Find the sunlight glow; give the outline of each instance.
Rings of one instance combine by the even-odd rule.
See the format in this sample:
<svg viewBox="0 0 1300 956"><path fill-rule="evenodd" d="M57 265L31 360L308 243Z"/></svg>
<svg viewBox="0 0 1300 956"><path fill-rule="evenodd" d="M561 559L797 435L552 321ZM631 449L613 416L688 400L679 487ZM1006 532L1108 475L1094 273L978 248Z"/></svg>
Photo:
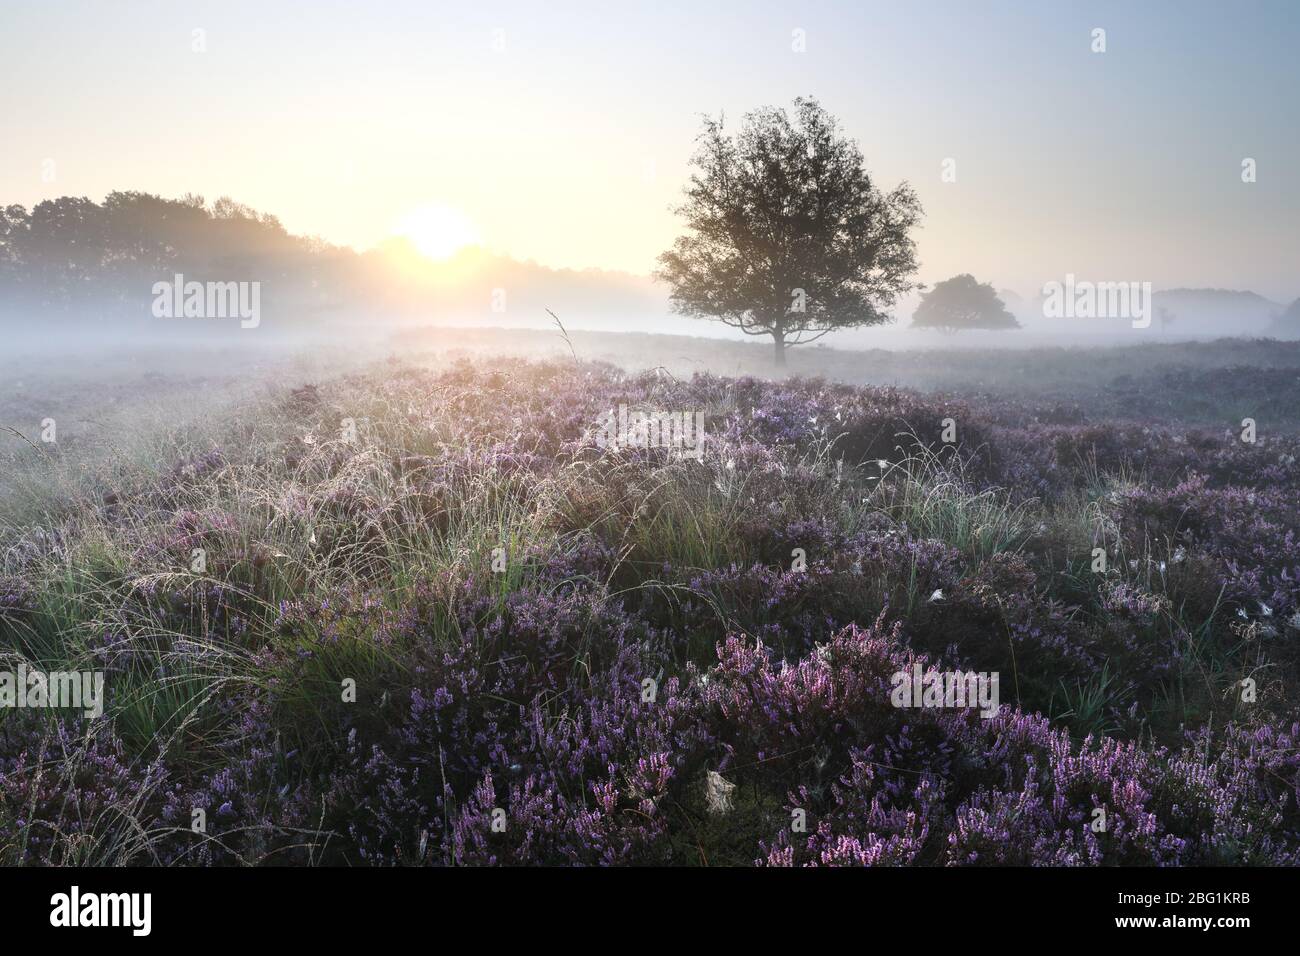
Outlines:
<svg viewBox="0 0 1300 956"><path fill-rule="evenodd" d="M450 258L463 248L479 244L480 237L474 224L460 211L441 204L427 204L414 209L402 218L394 230L395 234L408 239L423 256L431 260L442 260Z"/></svg>

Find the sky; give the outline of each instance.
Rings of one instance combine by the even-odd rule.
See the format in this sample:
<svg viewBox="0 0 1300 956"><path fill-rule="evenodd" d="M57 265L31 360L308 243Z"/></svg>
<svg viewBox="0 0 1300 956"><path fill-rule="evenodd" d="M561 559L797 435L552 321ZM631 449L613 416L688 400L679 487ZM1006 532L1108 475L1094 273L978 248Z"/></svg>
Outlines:
<svg viewBox="0 0 1300 956"><path fill-rule="evenodd" d="M1248 289L1285 303L1300 295L1300 56L1300 2L959 3L605 3L270 2L4 2L0 9L0 203L28 205L66 193L98 199L115 188L232 198L277 215L290 230L365 250L417 222L435 247L463 237L505 254L558 267L648 272L681 229L674 214L704 112L737 121L747 110L811 94L840 119L882 189L909 180L927 211L918 243L923 282L965 272L1027 296L1068 273L1100 281L1152 281L1157 289L1182 286ZM1246 158L1255 160L1256 182L1241 181ZM1095 29L1105 30L1105 52L1093 52Z"/></svg>

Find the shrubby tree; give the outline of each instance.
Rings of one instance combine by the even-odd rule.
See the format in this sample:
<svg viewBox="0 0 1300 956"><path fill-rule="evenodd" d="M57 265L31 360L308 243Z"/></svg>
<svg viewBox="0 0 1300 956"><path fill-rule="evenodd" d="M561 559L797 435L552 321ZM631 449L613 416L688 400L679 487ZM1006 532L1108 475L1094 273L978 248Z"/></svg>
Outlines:
<svg viewBox="0 0 1300 956"><path fill-rule="evenodd" d="M660 257L658 276L671 284L673 308L681 314L715 319L751 335L773 337L776 366L785 365L785 347L810 342L836 329L883 324L898 297L914 288L915 248L910 232L923 214L917 196L905 182L886 194L874 185L857 144L841 134L837 121L813 99L795 99L793 118L780 108L766 107L746 115L736 136L725 133L723 119L705 119L684 203L676 210L690 231Z"/></svg>
<svg viewBox="0 0 1300 956"><path fill-rule="evenodd" d="M1020 324L1008 309L991 284L980 283L969 274L961 274L938 283L930 290L922 294L921 301L913 315L912 326L918 328L934 328L949 333L971 329L1006 329L1019 328Z"/></svg>

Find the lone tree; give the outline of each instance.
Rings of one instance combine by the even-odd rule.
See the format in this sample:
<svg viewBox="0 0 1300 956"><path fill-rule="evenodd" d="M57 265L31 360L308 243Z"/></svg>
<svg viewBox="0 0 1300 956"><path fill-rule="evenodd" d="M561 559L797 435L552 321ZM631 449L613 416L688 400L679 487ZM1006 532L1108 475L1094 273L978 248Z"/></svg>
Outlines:
<svg viewBox="0 0 1300 956"><path fill-rule="evenodd" d="M890 320L887 311L899 296L914 288L915 247L909 232L921 217L921 205L906 182L885 195L873 184L856 143L841 135L837 121L813 99L795 99L793 121L783 109L766 107L746 115L736 138L725 134L722 119L705 119L684 204L677 208L690 232L659 258L658 276L671 284L673 308L680 314L716 319L753 336L773 336L776 366L785 366L785 347L810 342L836 329L880 324Z"/></svg>
<svg viewBox="0 0 1300 956"><path fill-rule="evenodd" d="M961 274L938 283L930 291L922 293L921 300L913 316L912 326L918 328L934 328L949 333L972 329L1008 329L1019 328L1020 324L1008 309L991 284L978 282L969 274Z"/></svg>

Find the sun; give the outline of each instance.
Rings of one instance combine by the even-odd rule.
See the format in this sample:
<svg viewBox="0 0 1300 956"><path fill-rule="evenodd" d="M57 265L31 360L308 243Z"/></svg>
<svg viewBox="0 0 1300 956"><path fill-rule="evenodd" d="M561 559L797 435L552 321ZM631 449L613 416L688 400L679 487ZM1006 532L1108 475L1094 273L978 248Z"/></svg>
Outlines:
<svg viewBox="0 0 1300 956"><path fill-rule="evenodd" d="M427 204L412 210L401 219L394 230L396 235L407 238L421 255L432 260L441 260L450 258L462 248L478 244L480 240L478 232L471 220L458 210L441 204Z"/></svg>

